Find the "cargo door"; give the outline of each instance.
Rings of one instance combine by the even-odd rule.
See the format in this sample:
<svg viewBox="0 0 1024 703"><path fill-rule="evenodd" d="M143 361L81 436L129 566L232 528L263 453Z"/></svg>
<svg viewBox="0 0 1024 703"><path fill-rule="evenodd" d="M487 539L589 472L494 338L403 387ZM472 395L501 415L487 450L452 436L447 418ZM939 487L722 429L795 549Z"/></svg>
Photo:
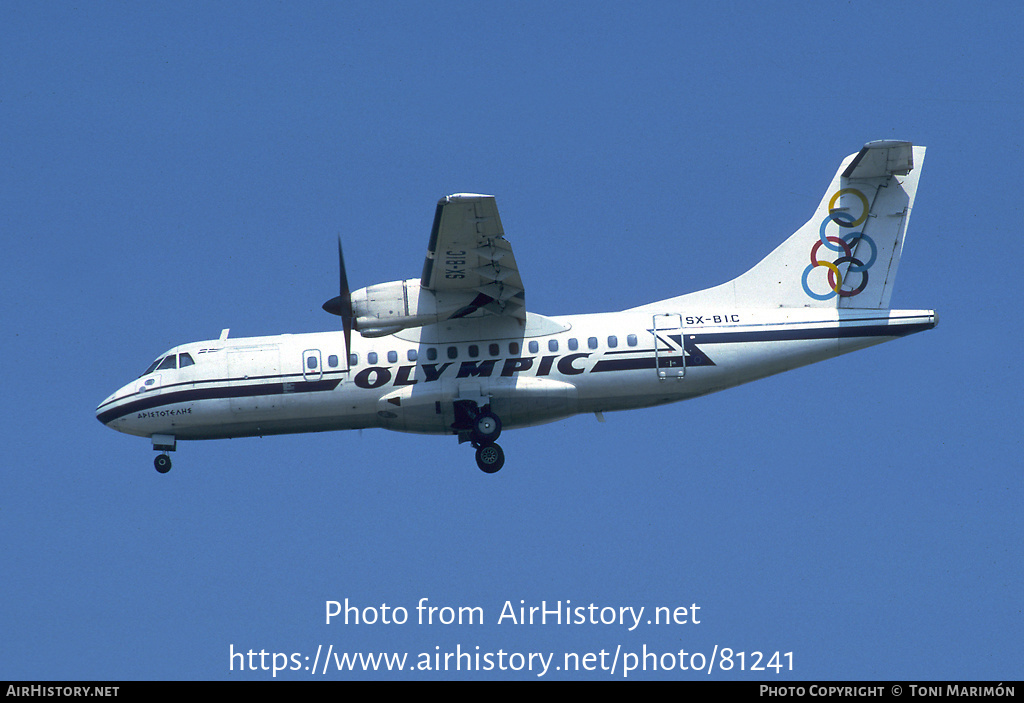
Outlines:
<svg viewBox="0 0 1024 703"><path fill-rule="evenodd" d="M677 313L660 313L654 315L652 332L655 338L655 369L659 380L677 379L682 380L685 375L685 354L683 348L683 332L681 322L681 315Z"/></svg>

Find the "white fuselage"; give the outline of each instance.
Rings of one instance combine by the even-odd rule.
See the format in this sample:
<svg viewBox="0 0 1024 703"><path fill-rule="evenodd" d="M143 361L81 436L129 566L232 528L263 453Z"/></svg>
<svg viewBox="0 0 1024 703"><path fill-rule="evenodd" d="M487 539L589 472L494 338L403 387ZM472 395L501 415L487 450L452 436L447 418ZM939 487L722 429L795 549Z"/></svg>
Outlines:
<svg viewBox="0 0 1024 703"><path fill-rule="evenodd" d="M578 315L548 318L530 314L525 325L513 320L455 320L377 338L353 336L350 363L345 358L345 342L341 331L213 340L181 345L162 355L157 368L121 388L97 407L97 418L115 430L139 436L169 435L179 439L207 439L376 427L416 433L455 434L453 401L464 399L490 406L508 429L546 423L576 414L648 407L707 394L936 326L935 312L807 308L704 311L669 310Z"/></svg>
<svg viewBox="0 0 1024 703"><path fill-rule="evenodd" d="M377 427L408 432L455 435L475 446L478 468L490 474L504 466L504 452L496 442L502 430L550 422L579 413L612 411L654 406L700 396L936 326L934 311L892 311L889 303L926 149L898 139L870 142L843 160L810 219L748 271L721 285L615 313L546 317L526 312L525 287L492 196L460 192L438 200L421 278L381 283L351 292L339 240L338 295L324 303L324 310L341 318L340 332L229 339L226 330L218 340L178 346L156 360L140 379L123 387L97 408L97 418L118 431L152 438L157 471L167 472L177 439L204 439Z"/></svg>

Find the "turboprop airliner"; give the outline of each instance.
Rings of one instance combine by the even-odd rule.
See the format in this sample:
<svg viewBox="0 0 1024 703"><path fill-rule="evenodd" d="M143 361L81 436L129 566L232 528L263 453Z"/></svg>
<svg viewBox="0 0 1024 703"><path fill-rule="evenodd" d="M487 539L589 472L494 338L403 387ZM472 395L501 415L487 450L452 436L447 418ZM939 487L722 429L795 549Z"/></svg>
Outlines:
<svg viewBox="0 0 1024 703"><path fill-rule="evenodd" d="M697 397L935 327L938 318L933 310L891 310L889 303L926 148L901 141L872 141L843 161L810 220L749 271L722 285L617 312L547 317L527 311L522 279L492 196L462 193L438 201L421 276L350 291L339 239L340 294L323 304L324 310L342 318L339 331L232 339L225 329L218 339L182 344L160 355L141 376L110 395L96 410L97 418L112 429L151 439L158 472L168 472L177 441L369 428L454 436L475 448L478 467L489 474L502 468L506 456L497 441L502 431L555 421L580 413L594 413L601 421L604 412L650 407Z"/></svg>

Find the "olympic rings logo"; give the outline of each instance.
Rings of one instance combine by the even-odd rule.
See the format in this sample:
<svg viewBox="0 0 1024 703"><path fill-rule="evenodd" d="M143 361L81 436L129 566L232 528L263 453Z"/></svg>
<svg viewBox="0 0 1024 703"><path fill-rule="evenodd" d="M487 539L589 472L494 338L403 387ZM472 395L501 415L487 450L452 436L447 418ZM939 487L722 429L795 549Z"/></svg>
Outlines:
<svg viewBox="0 0 1024 703"><path fill-rule="evenodd" d="M877 246L869 236L860 231L851 232L842 237L826 235L826 227L831 221L843 228L851 229L863 225L869 214L870 206L863 192L853 188L844 188L833 194L829 202L829 212L822 222L819 229L819 240L812 246L810 254L810 264L804 271L802 277L803 290L810 297L816 300L828 300L836 296L843 297L856 296L864 290L868 282L868 271L877 259ZM862 214L857 219L845 212L836 211L835 206L838 199L845 194L856 196L862 204ZM819 267L827 268L830 291L826 293L816 293L810 289L808 281L812 271ZM844 280L838 266L849 263L847 271L847 281L851 274L861 273L861 280L856 288L846 290L842 288ZM852 256L855 246L862 240L870 246L870 258L866 263ZM818 260L818 251L823 246L838 254L843 254L833 261Z"/></svg>

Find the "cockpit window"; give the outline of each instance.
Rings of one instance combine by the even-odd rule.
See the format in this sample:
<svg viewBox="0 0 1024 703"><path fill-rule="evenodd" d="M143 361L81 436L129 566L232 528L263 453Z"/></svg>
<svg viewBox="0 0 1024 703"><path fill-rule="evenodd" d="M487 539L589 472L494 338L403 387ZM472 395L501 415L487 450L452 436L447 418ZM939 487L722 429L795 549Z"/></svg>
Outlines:
<svg viewBox="0 0 1024 703"><path fill-rule="evenodd" d="M154 361L140 376L144 376L149 374L156 369L159 364L163 359L163 356Z"/></svg>
<svg viewBox="0 0 1024 703"><path fill-rule="evenodd" d="M172 354L159 358L153 362L140 377L148 375L157 370L164 370L180 368L184 368L195 364L194 360L189 353L182 353L179 355Z"/></svg>

